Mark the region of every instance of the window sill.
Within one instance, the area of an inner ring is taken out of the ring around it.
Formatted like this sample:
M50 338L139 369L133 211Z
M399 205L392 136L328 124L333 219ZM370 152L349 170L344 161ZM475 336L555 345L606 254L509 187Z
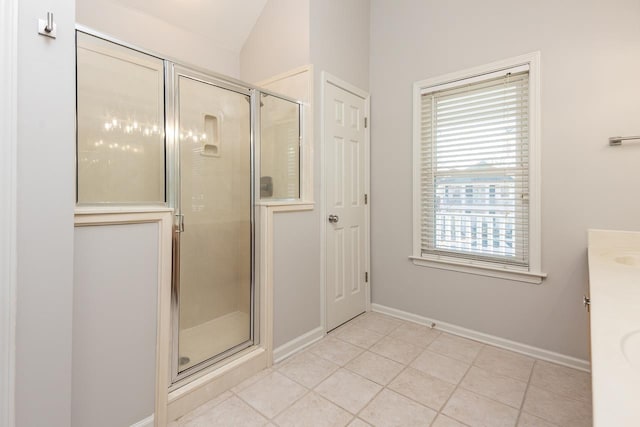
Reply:
M465 273L523 282L535 284L541 284L543 280L548 274L541 272L534 272L512 268L492 266L471 261L460 261L438 258L430 258L411 256L409 257L415 265Z

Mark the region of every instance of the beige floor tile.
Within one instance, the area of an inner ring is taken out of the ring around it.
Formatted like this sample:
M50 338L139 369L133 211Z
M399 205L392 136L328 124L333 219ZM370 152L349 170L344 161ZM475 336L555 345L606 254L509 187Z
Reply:
M455 389L454 385L426 374L413 368L409 367L404 371L389 384L388 388L397 392L435 410L440 410Z
M426 350L422 354L417 357L411 364L412 367L432 376L453 384L457 384L464 376L470 365L455 359Z
M446 415L457 420L474 427L514 427L518 416L518 410L498 402L491 400L472 392L458 388L445 406L442 412Z
M435 421L432 425L431 427L466 427L465 425L442 414L439 414Z
M517 426L518 427L558 427L556 425L534 416L524 412L521 412Z
M364 348L369 348L381 339L384 335L371 330L361 327L356 324L349 324L344 327L339 329L333 336L354 345Z
M489 371L514 378L523 381L528 382L534 363L534 359L520 354L490 346L484 346L474 362L474 365Z
M313 388L323 380L337 370L339 366L310 352L303 352L286 361L277 371L281 373L301 384L309 388Z
M377 313L367 313L340 327L307 350L262 371L175 421L169 427L262 426L382 426L423 426L439 427L514 426L517 420L517 427L591 427L591 386L589 374L448 334L420 325ZM517 412L523 400L522 413Z
M419 347L411 344L404 341L386 336L369 349L373 352L406 365L412 361L423 350Z
M404 322L398 319L377 313L371 312L354 320L354 324L381 334L385 335L404 323Z
M384 389L381 393L376 396L360 413L360 417L375 426L388 427L396 426L400 427L429 426L437 414L435 411L410 400L388 389Z
M471 363L476 357L482 348L483 344L467 339L443 333L428 346L429 351L436 352L452 358L460 360L464 362Z
M531 384L565 397L586 401L591 401L591 378L589 373L584 372L543 361L536 361L531 378Z
M305 394L307 389L281 374L277 372L273 372L255 383L239 392L238 395L244 400L260 412L270 418L275 416Z
M570 399L543 389L530 385L526 395L524 404L522 409L528 413L563 427L584 427L592 425L592 408L590 403L583 401Z
M388 335L391 337L403 340L418 346L423 347L427 346L440 335L440 332L432 328L414 323L406 322L395 329Z
M348 363L345 367L346 368L358 374L379 384L384 385L388 384L404 367L404 365L374 353L368 351L363 353Z
M181 425L194 419L206 412L208 412L221 403L233 396L233 395L230 391L226 391L193 410L179 419L175 426Z
M318 356L328 360L340 366L343 366L364 351L363 349L333 337L329 336L323 339L319 342L311 347L308 351Z
M257 373L243 381L231 389L234 393L238 393L263 378L269 375L276 370L272 368L267 368Z
M521 405L527 386L525 382L519 381L512 378L500 375L472 366L459 386L468 390L513 407L519 409Z
M269 421L237 397L233 396L206 412L183 424L178 424L182 427L210 427L245 426L249 427L254 426L263 426Z
M347 426L350 427L370 427L370 424L367 423L358 418L356 418Z
M379 392L382 387L375 383L351 372L341 368L316 387L315 391L332 402L354 414L356 414Z
M315 427L332 427L345 426L353 417L353 415L323 398L314 392L310 392L289 408L276 417L274 421L281 427L294 427L298 426Z

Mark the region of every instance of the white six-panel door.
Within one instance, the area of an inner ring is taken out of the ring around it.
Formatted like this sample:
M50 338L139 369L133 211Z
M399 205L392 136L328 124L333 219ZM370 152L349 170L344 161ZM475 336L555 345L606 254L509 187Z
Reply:
M366 307L365 260L367 235L365 211L365 99L341 88L328 81L325 86L324 101L325 184L326 198L326 276L327 331L334 328L365 311Z

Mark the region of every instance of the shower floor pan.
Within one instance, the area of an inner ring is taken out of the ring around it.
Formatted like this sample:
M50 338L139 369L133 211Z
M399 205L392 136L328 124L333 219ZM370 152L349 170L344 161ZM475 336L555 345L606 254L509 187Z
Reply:
M239 311L235 311L202 324L186 329L180 331L179 350L179 355L180 363L179 370L183 371L195 365L211 358L233 347L249 340L250 336L250 317L248 313Z

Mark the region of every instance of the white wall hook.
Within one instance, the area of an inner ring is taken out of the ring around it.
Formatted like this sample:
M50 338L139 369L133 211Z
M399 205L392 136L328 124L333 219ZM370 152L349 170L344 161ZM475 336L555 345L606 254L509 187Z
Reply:
M56 31L57 27L53 20L53 12L47 12L47 19L39 19L38 24L38 33L41 35L56 39Z

